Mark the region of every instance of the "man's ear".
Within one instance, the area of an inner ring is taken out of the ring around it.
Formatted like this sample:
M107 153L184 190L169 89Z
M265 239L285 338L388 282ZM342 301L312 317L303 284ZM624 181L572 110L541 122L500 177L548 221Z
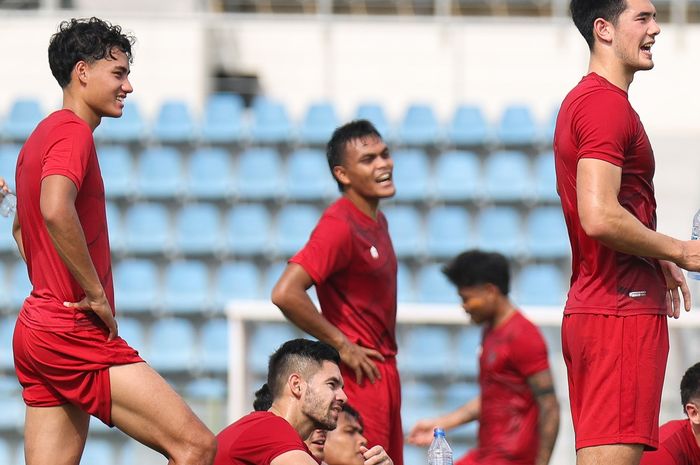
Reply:
M289 377L287 383L289 388L292 395L297 398L297 399L301 397L305 383L300 374L296 373L292 373Z
M75 65L73 69L73 78L75 79L83 85L87 83L89 70L88 64L84 61L80 59Z
M593 24L593 30L594 40L598 39L597 40L605 44L609 44L612 42L614 35L614 29L613 24L602 18L596 18Z
M347 175L345 168L341 165L337 165L335 166L334 166L332 171L337 181L341 183L344 187L350 184L350 181Z
M691 422L696 425L700 426L700 412L697 405L689 401L685 406L685 410Z

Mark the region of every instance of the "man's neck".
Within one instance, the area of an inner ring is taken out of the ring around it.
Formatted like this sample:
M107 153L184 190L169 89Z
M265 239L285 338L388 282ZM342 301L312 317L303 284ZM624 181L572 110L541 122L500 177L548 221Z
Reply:
M492 328L498 327L506 323L511 317L515 315L516 309L507 297L503 297L499 304L499 308L494 317L492 321Z
M619 61L606 56L599 54L592 53L590 58L588 72L593 72L604 78L609 82L627 93L634 77L634 72L627 68Z
M695 423L691 422L691 428L695 438L696 445L700 448L700 425Z
M350 190L343 193L344 197L351 201L360 211L368 216L374 220L376 220L379 203L379 199L373 198L368 198L361 196L354 191Z
M70 110L77 116L88 124L93 132L100 123L102 119L81 99L68 89L64 89L62 108Z
M303 440L309 437L316 427L305 414L301 413L298 406L284 399L279 399L274 401L271 407L268 411L285 419L297 432Z

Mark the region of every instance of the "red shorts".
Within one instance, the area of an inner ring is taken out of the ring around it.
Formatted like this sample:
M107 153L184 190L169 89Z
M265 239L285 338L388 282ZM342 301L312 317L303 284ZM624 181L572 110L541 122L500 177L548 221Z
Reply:
M562 327L562 350L567 367L571 410L576 438L576 449L609 444L643 444L646 449L658 448L659 439L659 411L669 345L666 315L635 315L622 317L592 314L572 314L564 316Z
M26 405L34 407L48 407L69 404L73 404L111 426L111 398L109 370L111 366L143 362L137 351L132 348L120 337L107 341L107 332L98 328L69 332L56 332L32 329L18 319L14 332L13 343L15 370L19 381L23 387L23 398Z
M385 362L373 360L380 371L381 379L372 384L367 378L363 378L361 386L356 383L354 373L341 363L341 371L345 385L344 390L348 398L348 403L360 413L364 428L363 435L367 438L369 448L378 444L383 447L396 465L403 465L403 432L401 420L401 395L399 375L396 366L396 359L392 357L387 357Z

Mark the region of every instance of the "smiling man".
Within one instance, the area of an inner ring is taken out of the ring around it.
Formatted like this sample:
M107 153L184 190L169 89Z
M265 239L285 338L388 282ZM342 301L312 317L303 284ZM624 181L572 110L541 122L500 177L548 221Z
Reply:
M379 210L379 200L394 196L395 190L392 180L393 161L388 148L373 125L365 120L351 122L336 129L327 145L327 157L330 169L342 193L342 197L327 208L304 248L293 257L272 292L272 300L290 321L303 330L336 348L340 354L342 371L349 400L360 412L365 422L366 437L370 445L382 445L396 465L403 465L403 439L400 412L400 383L396 363L396 283L397 263L384 215ZM320 314L306 291L315 284L321 310Z

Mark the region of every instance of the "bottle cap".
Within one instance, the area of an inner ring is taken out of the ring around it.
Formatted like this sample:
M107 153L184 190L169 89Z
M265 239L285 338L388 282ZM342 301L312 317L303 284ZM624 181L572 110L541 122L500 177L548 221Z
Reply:
M434 430L434 437L445 437L445 433L444 429L437 427Z

